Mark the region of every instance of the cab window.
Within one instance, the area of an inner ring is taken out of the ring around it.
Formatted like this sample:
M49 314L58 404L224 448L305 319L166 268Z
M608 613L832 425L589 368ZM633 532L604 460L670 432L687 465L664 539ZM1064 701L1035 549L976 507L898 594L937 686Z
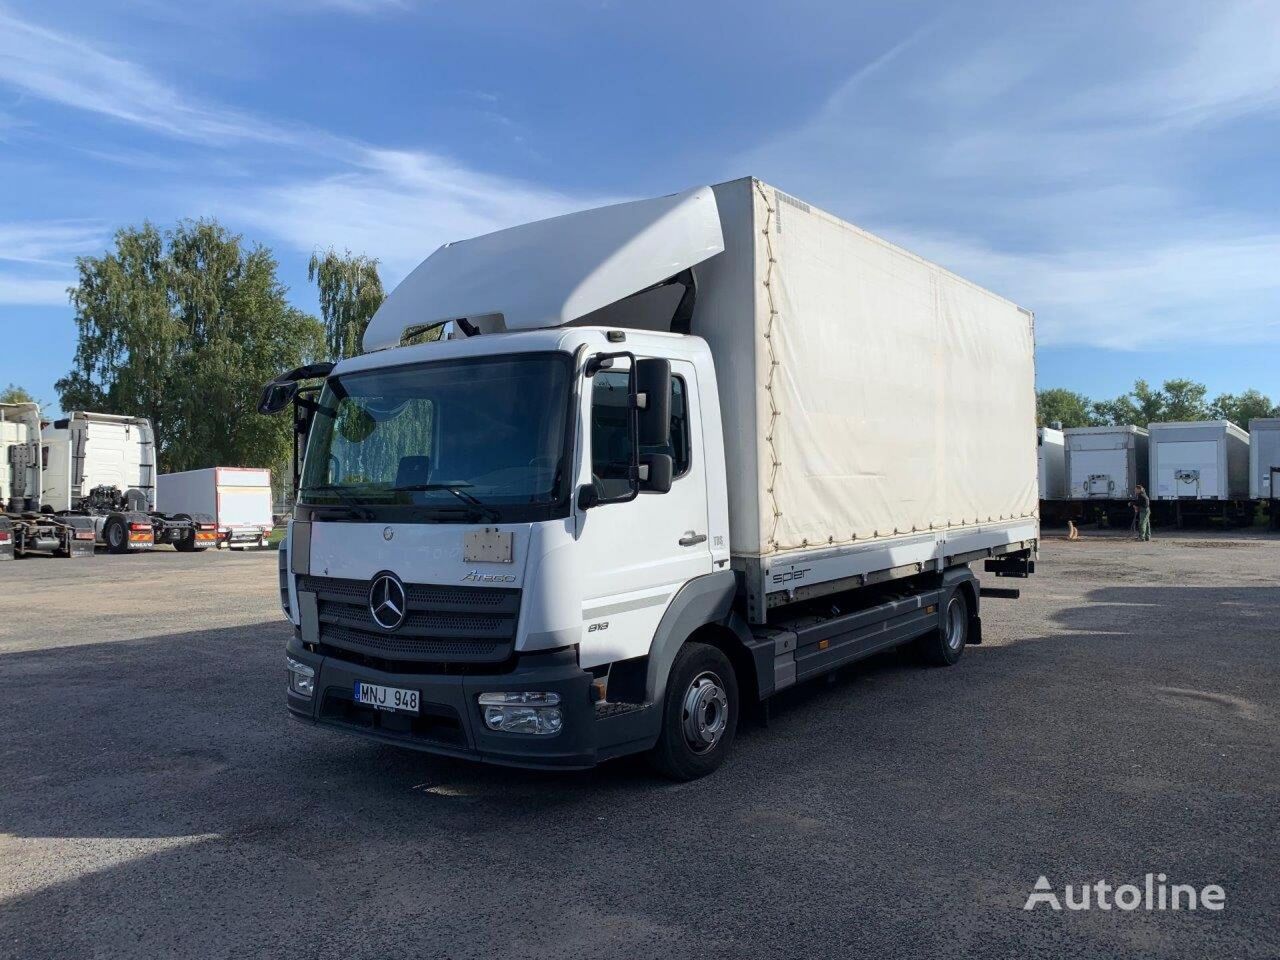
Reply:
M631 490L626 475L629 464L628 371L601 370L593 377L591 427L593 481L603 499L625 496ZM686 385L681 377L672 377L671 408L671 443L664 446L650 445L642 446L640 454L667 453L673 457L673 476L678 477L688 472L690 461L690 441Z

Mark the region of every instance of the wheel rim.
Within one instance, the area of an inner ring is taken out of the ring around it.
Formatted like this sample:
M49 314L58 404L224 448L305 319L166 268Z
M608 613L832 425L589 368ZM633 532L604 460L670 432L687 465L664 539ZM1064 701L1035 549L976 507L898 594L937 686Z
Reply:
M698 675L689 686L683 700L683 731L688 746L694 753L703 754L712 750L720 740L728 724L728 700L722 679L715 672L707 671Z
M947 624L947 644L953 650L959 650L963 645L966 626L965 619L965 611L962 603L957 599L953 599L948 607Z
M122 531L119 525L113 525L109 535L109 539L112 546L116 547L120 546L123 541Z

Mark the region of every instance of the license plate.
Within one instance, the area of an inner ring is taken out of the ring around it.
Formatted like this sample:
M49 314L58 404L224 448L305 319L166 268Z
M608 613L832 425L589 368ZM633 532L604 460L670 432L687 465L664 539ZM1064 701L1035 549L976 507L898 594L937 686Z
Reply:
M417 714L419 710L419 691L391 687L356 681L354 685L354 700L358 703L382 710Z

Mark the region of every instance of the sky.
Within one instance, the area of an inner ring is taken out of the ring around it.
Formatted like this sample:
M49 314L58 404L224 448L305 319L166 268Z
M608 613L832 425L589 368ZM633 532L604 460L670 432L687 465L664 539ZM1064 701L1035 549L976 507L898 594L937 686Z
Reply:
M211 216L276 254L293 303L317 312L305 265L313 250L332 247L376 257L389 288L442 243L589 206L753 175L936 261L1036 311L1038 383L1113 398L1140 376L1153 382L1184 376L1204 381L1213 395L1253 387L1280 396L1280 2L908 2L706 2L371 0L230 0L177 4L164 0L0 0L0 385L18 382L56 409L55 380L68 371L75 348L74 315L66 300L76 256L102 254L120 226Z

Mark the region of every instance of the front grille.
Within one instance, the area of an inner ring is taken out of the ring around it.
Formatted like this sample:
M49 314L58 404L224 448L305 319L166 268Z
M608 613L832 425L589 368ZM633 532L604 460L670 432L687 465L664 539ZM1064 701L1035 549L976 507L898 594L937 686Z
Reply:
M508 658L513 650L520 605L520 589L405 584L407 608L405 621L396 631L386 631L376 624L368 607L369 585L368 581L304 576L298 578L297 590L316 594L320 642L326 646L386 659L448 663L498 663Z

